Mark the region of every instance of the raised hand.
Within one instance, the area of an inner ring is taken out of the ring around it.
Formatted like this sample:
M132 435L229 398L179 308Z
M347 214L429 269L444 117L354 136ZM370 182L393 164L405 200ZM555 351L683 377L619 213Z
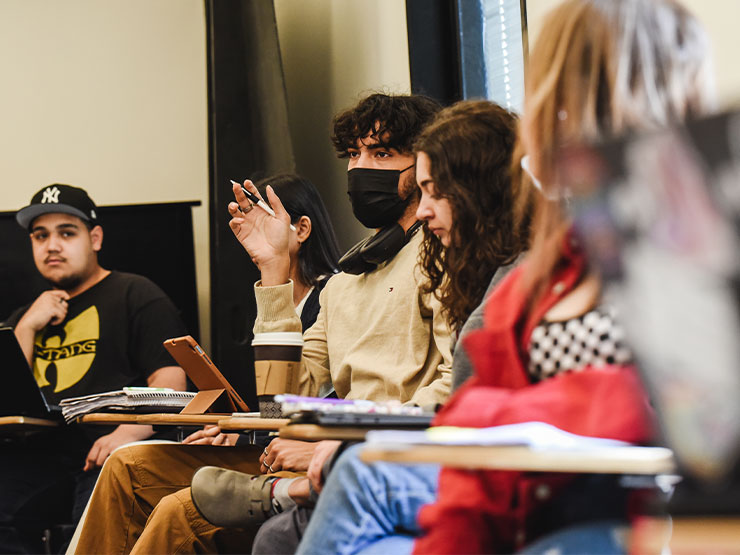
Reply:
M275 213L275 217L250 202L238 184L232 186L236 202L231 202L228 207L229 212L232 217L229 226L239 242L243 246L260 270L264 287L288 283L290 263L288 247L290 230L290 218L279 199L270 186L267 187L267 198ZM250 180L244 181L244 187L256 196L261 198L257 189Z

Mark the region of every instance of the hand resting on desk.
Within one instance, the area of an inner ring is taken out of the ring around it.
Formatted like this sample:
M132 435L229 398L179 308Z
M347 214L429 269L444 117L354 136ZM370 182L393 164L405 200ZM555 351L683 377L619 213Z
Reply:
M229 446L235 445L239 435L238 433L226 434L222 433L219 427L214 425L207 425L201 430L199 430L191 434L182 441L183 444L202 445Z

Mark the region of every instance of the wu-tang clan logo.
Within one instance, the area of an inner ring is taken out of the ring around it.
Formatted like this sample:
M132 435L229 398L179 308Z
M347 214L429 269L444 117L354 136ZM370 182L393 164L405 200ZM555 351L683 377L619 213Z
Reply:
M96 307L92 306L65 324L62 330L57 333L38 334L35 341L34 358L34 375L40 387L53 385L55 394L72 386L81 380L89 370L96 356L97 341L99 337L99 315Z
M58 198L60 194L60 190L56 187L47 187L43 192L42 198L40 202L43 203L59 203Z

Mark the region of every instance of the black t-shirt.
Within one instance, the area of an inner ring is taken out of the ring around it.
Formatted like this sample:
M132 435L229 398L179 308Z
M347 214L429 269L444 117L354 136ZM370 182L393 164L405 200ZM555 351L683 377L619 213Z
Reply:
M125 386L145 386L147 377L161 367L178 365L161 344L166 339L186 334L177 310L162 290L149 280L141 276L114 271L100 282L69 301L67 317L60 325L48 326L36 335L33 370L37 381L49 403L57 404L61 399L119 389ZM6 323L14 327L30 305L14 312Z

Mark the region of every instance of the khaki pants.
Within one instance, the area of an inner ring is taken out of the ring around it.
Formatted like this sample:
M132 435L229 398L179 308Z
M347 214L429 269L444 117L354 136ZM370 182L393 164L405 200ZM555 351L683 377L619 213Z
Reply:
M200 516L191 499L189 487L193 473L202 466L214 465L252 474L260 474L259 459L262 449L254 446L223 447L171 444L161 445L137 445L118 449L106 463L93 493L77 547L76 553L194 553L199 552L248 553L256 530L225 529L213 526ZM279 473L293 476L295 473Z

